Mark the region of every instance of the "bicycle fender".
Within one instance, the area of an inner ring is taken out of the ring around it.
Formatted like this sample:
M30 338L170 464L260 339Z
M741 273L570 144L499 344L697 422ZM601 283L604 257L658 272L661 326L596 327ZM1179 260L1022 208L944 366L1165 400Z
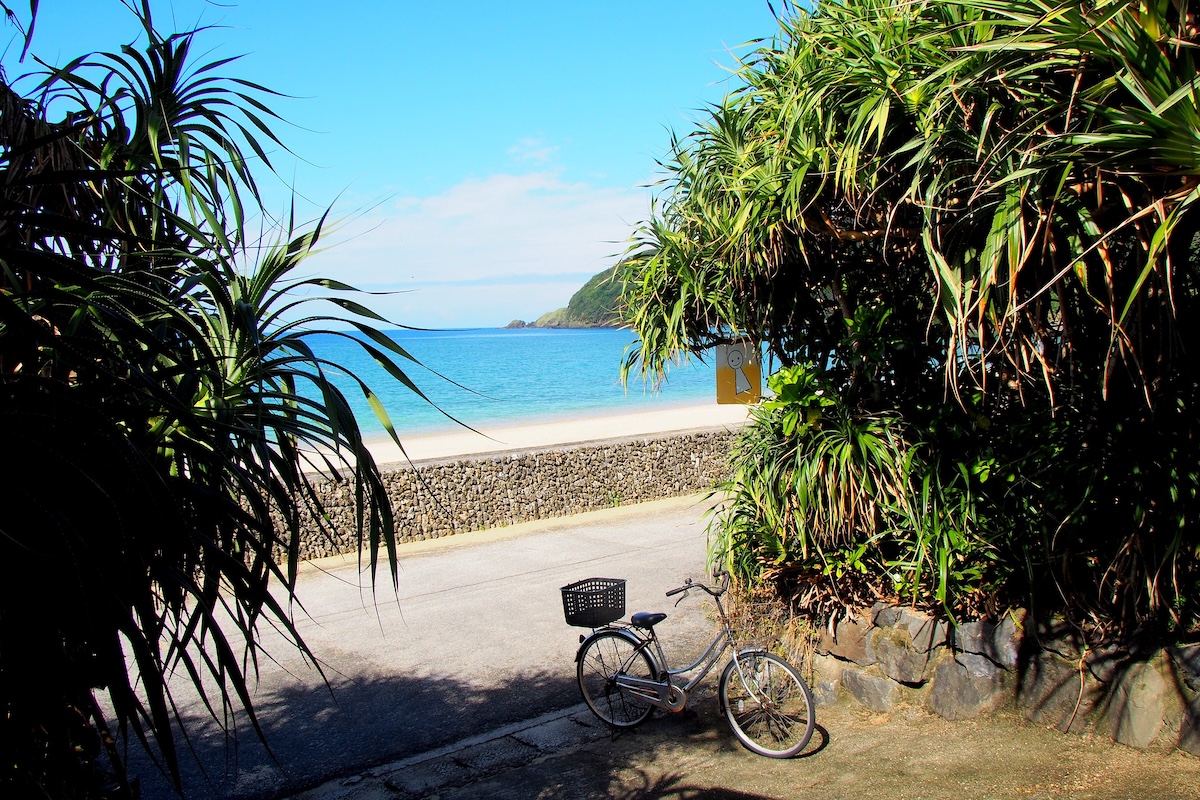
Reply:
M748 655L765 654L769 653L768 649L760 646L753 646L751 647L747 647L737 651L736 656Z
M635 635L625 629L611 626L607 626L602 628L594 630L592 634L583 639L577 651L574 659L577 664L579 662L584 651L592 640L597 636L603 633L616 633L629 641L633 646L638 647L641 645L641 640ZM655 660L651 657L652 662Z
M764 655L768 653L768 649L760 646L752 646L740 649L734 653L722 674L722 682L726 679L726 675L737 660L744 656L751 655ZM721 714L726 713L726 706L722 692L718 692L718 706Z

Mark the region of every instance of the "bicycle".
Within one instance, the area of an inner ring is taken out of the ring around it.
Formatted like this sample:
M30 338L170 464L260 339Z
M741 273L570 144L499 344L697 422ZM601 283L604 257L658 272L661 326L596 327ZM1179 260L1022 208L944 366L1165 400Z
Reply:
M580 635L581 644L576 656L578 683L585 703L596 716L615 730L632 728L646 721L657 707L677 713L686 708L690 694L728 648L733 653L717 684L720 709L738 740L751 751L771 758L789 758L804 750L816 728L812 693L795 666L759 647L737 648L733 630L720 598L729 589L729 573L720 570L713 575L722 583L716 588L687 579L683 585L665 592L667 597L683 594L676 606L694 590L705 591L715 602L721 627L699 658L685 668L669 669L655 626L668 617L662 612L637 612L626 623L617 621L624 613L624 579L591 578L562 588L564 609L568 624L593 628L591 635Z

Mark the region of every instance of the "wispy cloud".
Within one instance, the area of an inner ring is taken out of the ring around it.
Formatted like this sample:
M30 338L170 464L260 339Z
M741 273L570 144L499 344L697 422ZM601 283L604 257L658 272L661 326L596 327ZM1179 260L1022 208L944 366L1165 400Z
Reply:
M346 226L343 242L314 258L313 269L375 292L420 289L383 300L382 305L420 318L438 316L438 323L415 321L410 324L448 324L452 325L503 324L514 318L528 318L563 305L588 276L616 262L634 225L646 215L649 207L646 190L605 187L563 180L559 172L541 171L520 174L502 174L467 180L429 197L402 197ZM437 287L451 290L446 294L429 291Z
M415 280L407 283L405 288L467 287L517 286L543 284L564 284L579 287L593 276L596 272L580 272L578 273L564 273L552 275L536 274L511 274L461 279L445 279Z
M509 149L508 153L515 161L545 165L553 161L559 150L559 146L549 144L546 140L538 138L525 138Z

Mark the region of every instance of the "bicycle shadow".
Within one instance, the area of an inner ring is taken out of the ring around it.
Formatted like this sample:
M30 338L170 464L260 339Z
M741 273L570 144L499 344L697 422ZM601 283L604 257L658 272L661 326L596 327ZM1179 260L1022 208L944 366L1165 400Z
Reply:
M686 720L696 718L688 727L688 736L698 742L709 737L720 739L731 749L741 747L722 717L715 713L710 720L707 714L699 713L690 708L680 715ZM828 730L816 721L812 738L803 751L787 760L799 760L812 757L822 752L829 746L830 738ZM672 717L661 716L652 719L647 725L653 730L657 725L663 726L654 733L670 734L668 726L672 724ZM623 730L614 730L609 738L614 742L626 737L635 737L639 735L639 728Z
M616 800L773 800L767 796L748 793L732 789L708 787L689 783L686 776L676 773L655 777L642 770L637 770L636 773L644 783L640 786L632 787L612 793L610 797Z
M818 754L825 750L829 746L830 738L828 731L819 722L814 725L814 731L813 740L818 743L814 746L811 740L808 747L794 758L799 759L809 758Z

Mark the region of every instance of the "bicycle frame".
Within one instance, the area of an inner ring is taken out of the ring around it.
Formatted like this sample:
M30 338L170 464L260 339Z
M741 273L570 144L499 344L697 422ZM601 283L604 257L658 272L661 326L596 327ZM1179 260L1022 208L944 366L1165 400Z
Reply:
M721 582L715 586L686 579L683 585L665 592L668 598L683 594L676 605L692 590L701 590L713 598L719 617L719 628L696 659L682 668L671 669L657 627L668 615L644 612L635 613L626 621L614 621L579 637L580 647L576 654L577 681L585 703L599 719L615 730L631 729L650 718L655 708L679 713L687 707L691 693L730 649L731 660L725 665L716 689L718 705L737 739L750 751L771 758L790 758L804 751L816 728L813 695L795 665L760 646L739 647L737 633L720 599L730 588L730 575L719 569L712 576Z
M670 669L665 653L654 629L646 631L628 625L610 626L611 630L618 630L635 645L635 649L620 667L614 679L619 689L636 696L657 707L674 712L682 711L686 706L689 694L709 673L728 647L734 654L733 662L744 683L739 656L744 653L758 652L761 648L747 648L737 651L731 626L718 596L712 595L721 621L721 628L694 662L680 669ZM625 673L634 660L653 645L651 660L661 671L658 679L638 678ZM674 679L699 669L693 677L681 685L676 684Z
M616 675L616 683L618 687L658 707L675 712L681 711L687 704L688 695L707 675L726 649L733 646L731 631L727 625L715 635L699 658L688 666L673 670L669 668L663 649L653 629L647 634L636 633L630 627L620 629L638 641L635 649ZM662 669L659 680L639 678L626 674L625 671L637 656L653 645L652 661ZM698 673L680 687L672 679L698 669Z

